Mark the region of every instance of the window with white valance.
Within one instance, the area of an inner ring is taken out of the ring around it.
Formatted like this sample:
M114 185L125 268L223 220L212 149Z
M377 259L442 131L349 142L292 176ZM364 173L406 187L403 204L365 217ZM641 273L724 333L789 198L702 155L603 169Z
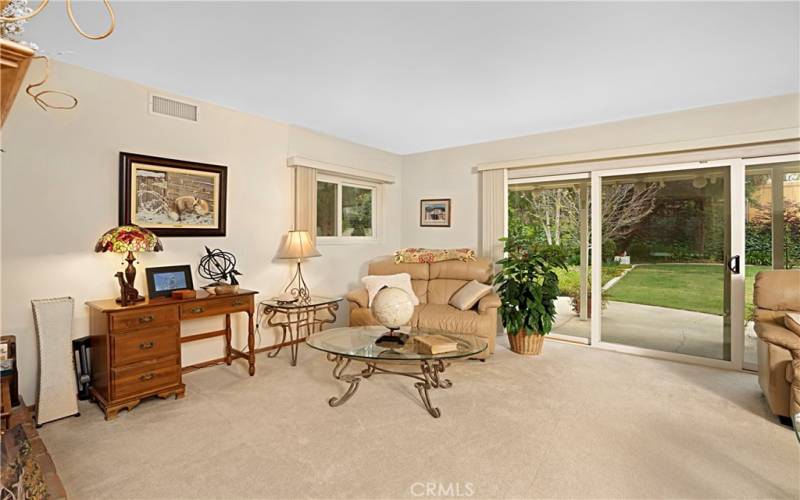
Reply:
M295 229L307 230L316 238L318 243L353 243L379 240L382 221L383 185L395 182L395 176L298 157L290 157L287 162L288 166L294 169L294 209Z

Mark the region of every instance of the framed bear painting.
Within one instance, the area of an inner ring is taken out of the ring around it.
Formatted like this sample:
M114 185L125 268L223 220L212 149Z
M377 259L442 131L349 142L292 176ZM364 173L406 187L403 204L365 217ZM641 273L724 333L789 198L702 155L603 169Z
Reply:
M119 225L132 224L149 229L159 236L226 236L226 203L227 167L172 159L120 152Z

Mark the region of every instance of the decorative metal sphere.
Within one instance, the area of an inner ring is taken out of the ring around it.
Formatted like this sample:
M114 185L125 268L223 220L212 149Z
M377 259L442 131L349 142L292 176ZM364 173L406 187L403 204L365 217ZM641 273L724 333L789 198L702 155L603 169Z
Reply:
M206 254L200 260L198 271L199 275L204 278L218 283L230 279L232 284L239 284L236 280L235 275L241 274L235 269L236 263L236 258L232 253L223 251L219 249L212 250L206 247Z
M407 292L399 288L392 287L388 287L379 291L374 298L370 307L373 317L382 325L392 330L397 329L406 324L411 320L414 310L413 302Z

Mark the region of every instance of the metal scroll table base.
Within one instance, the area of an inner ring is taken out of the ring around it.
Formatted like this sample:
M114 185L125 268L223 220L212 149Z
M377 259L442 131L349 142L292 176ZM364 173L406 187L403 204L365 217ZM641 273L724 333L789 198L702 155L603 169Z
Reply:
M341 355L327 354L328 360L335 363L333 374L335 379L344 381L349 384L344 394L338 397L331 397L328 402L330 406L335 407L340 406L347 402L356 392L362 379L368 378L374 375L383 374L404 376L418 380L414 385L418 391L424 407L433 418L438 418L442 415L440 409L432 405L430 398L429 391L433 389L447 389L452 387L452 381L441 376L445 370L445 364L443 360L420 360L420 373L410 373L395 371L380 367L374 362L365 362L367 367L359 373L353 374L344 374L352 359Z
M312 304L307 306L286 308L262 304L259 307L259 317L257 323L257 328L261 325L265 317L268 327L280 327L282 331L282 337L278 348L266 354L270 358L274 358L281 352L282 348L288 344L291 356L290 362L291 366L296 366L300 340L320 331L324 325L334 323L339 306L337 302L321 304ZM316 316L319 311L326 311L328 318Z

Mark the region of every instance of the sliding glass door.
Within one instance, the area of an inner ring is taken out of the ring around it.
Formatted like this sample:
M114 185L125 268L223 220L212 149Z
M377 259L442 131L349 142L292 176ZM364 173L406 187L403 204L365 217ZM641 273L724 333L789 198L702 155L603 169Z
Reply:
M701 168L692 167L664 170L649 168L597 176L602 198L602 209L600 233L602 248L599 273L602 281L600 295L600 342L641 350L731 362L732 357L731 300L731 276L740 270L740 257L731 257L731 204L729 167ZM621 261L634 265L621 265Z
M584 173L509 180L509 230L530 230L542 244L561 245L569 256L569 269L559 274L561 288L553 337L625 352L731 368L756 369L757 340L752 322L754 275L765 269L800 268L800 154L643 167L599 169Z
M745 217L746 259L745 329L744 368L757 369L757 337L754 330L752 318L753 307L753 285L756 273L771 269L800 269L800 160L784 161L784 158L745 160L745 183L746 205Z
M541 244L553 245L563 248L568 257L568 270L558 270L560 293L556 305L557 313L552 335L556 338L584 343L588 343L591 335L589 277L590 273L588 240L589 216L589 174L579 174L518 181L510 181L508 197L509 209L509 231L527 231Z

